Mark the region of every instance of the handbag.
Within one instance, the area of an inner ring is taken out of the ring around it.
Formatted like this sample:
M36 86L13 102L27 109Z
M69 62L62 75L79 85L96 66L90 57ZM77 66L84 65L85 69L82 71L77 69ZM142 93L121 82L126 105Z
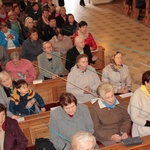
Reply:
M40 139L36 139L35 142L35 146L36 150L56 150L52 142L47 138L38 138Z

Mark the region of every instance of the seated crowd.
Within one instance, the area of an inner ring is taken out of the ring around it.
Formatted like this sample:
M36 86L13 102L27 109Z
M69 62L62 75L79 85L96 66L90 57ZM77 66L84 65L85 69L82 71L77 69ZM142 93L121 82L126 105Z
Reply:
M62 78L66 81L66 92L61 94L59 101L60 105L50 113L49 127L50 133L50 139L56 149L70 150L84 150L98 148L96 141L100 142L105 146L111 145L117 143L130 136L131 120L133 123L132 132L132 136L142 136L150 134L150 127L149 109L148 109L150 97L150 71L146 71L143 75L142 80L142 86L133 93L128 109L124 108L122 102L115 97L115 95L127 93L132 91L131 86L132 82L128 66L124 64L122 60L123 54L117 51L110 59L110 63L103 70L101 80L98 73L90 64L98 61L97 56L93 56L92 51L96 50L97 46L92 34L87 31L88 24L84 21L78 23L75 19L73 14L66 14L66 10L64 6L58 8L51 0L47 0L47 2L40 5L33 0L29 1L25 0L19 3L13 3L12 10L6 12L4 4L0 6L0 21L0 97L0 150L17 148L20 149L26 149L27 145L27 140L15 119L37 113L46 111L44 101L40 94L33 90L30 86L35 79L49 80L53 80L58 78ZM89 109L83 103L90 102L91 98L95 100ZM15 51L9 54L10 49L14 49L21 46L21 53ZM63 78L65 68L69 71L67 79ZM39 75L32 63L37 62L39 70ZM62 63L62 55L65 60L65 67ZM11 141L9 145L5 141ZM6 136L10 134L13 137Z

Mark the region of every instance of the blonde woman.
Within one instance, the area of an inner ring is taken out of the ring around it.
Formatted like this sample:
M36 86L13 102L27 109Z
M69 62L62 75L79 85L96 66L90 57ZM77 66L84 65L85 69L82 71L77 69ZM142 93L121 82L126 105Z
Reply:
M37 28L34 26L34 22L32 18L31 17L27 17L25 20L25 27L20 30L19 32L19 36L22 42L28 38L28 31L33 28Z
M72 136L71 141L71 150L94 150L94 148L96 145L96 140L95 138L91 133L83 131L79 131L81 132L78 132Z

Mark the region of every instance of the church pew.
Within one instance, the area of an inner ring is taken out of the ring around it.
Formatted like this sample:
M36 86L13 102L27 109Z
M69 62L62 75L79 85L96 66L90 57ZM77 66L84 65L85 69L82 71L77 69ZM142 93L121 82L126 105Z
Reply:
M146 0L146 5L145 16L143 20L143 23L148 26L150 26L150 0Z
M123 0L123 12L125 15L129 15L129 12L131 8L129 7L132 7L128 4L128 0Z
M149 150L150 148L150 135L142 137L143 142L144 143L139 145L133 146L129 146L127 147L122 144L123 143L116 144L112 146L108 146L100 149L101 150Z
M36 138L40 138L42 137L47 138L49 137L49 133L48 124L50 117L50 113L48 110L47 112L41 113L37 114L39 115L34 114L29 116L24 117L24 121L19 122L19 125L22 130L27 138L28 140L28 146L33 146L35 144L35 140Z
M19 126L20 126L22 130L25 134L28 140L28 145L29 147L34 145L35 143L35 139L37 138L46 137L44 138L49 137L49 130L47 126L49 121L50 115L50 111L45 111L47 112L36 114L35 114L28 116L24 117L24 121L19 122ZM92 106L91 102L85 103L85 104L90 110L91 104ZM130 97L126 98L122 98L119 100L128 101L129 101Z
M55 104L53 103L57 104L59 100L60 95L64 92L66 92L66 81L59 79L52 79L54 80L49 80L43 81L43 83L36 84L32 84L30 85L32 88L33 89L39 94L41 95L44 100L45 104ZM65 77L64 79L66 79Z
M35 143L35 139L38 138L48 138L49 136L49 131L48 124L50 117L50 111L47 111L43 113L35 114L28 116L24 117L24 121L20 121L19 124L20 127L24 133L28 140L28 147L33 146ZM91 103L87 103L89 104L85 104L90 107L91 105Z
M132 8L131 15L134 19L138 19L139 13L140 13L140 9L138 8L137 7L137 0L133 0L132 3Z
M15 51L17 51L21 54L22 47L20 45L20 47L12 49L7 49L7 54L10 56L11 53Z
M96 64L91 64L91 66L93 66L96 70L101 72L102 70L105 66L105 60L104 56L105 57L104 53L105 51L104 47L100 46L98 46L98 50L94 51L92 51L93 56L97 56L98 58L98 60L94 63ZM67 76L69 72L68 71L65 67L66 57L67 56L61 56L61 59L63 63L64 69L64 76ZM38 78L39 72L38 64L37 60L33 61L32 62L32 63L35 69L37 74L37 78ZM15 51L18 51L20 54L21 52L22 47L18 47L20 48L11 49L7 50L8 55L10 56L11 53Z

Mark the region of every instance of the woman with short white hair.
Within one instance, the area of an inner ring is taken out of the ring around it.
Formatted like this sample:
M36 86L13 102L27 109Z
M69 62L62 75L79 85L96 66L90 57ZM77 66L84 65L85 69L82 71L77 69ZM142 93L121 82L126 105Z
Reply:
M114 90L112 85L108 83L103 83L98 87L97 92L97 93L99 97L95 103L93 104L92 105L90 111L91 115L94 125L94 136L95 136L97 141L101 142L102 144L106 146L115 144L115 143L119 142L123 139L129 138L128 137L130 129L131 121L130 117L127 111L122 105L120 101L115 98L114 94Z
M83 131L79 131L81 132L78 132L72 136L71 141L71 150L94 150L94 148L96 144L96 140L95 138L91 133Z
M87 45L85 45L84 38L80 36L77 36L75 39L75 46L70 49L67 53L66 60L66 65L65 63L66 67L66 68L69 72L71 69L75 64L76 57L80 54L87 54L88 56L89 65L90 63L94 63L96 61L97 57L93 56L92 58L92 52L91 54L90 47Z

